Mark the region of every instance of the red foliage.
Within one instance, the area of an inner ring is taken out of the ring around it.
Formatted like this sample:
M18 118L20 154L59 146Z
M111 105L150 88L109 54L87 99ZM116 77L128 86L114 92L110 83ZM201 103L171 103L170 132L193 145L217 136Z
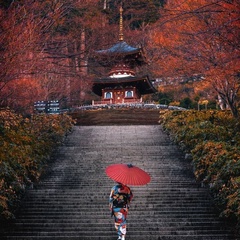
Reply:
M195 1L185 1L169 1L163 11L161 21L158 22L151 38L155 46L158 50L158 55L156 59L156 63L158 67L155 73L164 77L189 76L196 74L200 74L205 77L205 81L210 81L216 91L230 107L234 111L232 108L236 108L236 98L239 87L237 74L239 73L240 64L238 59L239 57L239 38L240 28L239 13L240 5L239 1L212 1L207 0ZM233 96L228 96L231 88ZM159 32L155 30L159 28Z

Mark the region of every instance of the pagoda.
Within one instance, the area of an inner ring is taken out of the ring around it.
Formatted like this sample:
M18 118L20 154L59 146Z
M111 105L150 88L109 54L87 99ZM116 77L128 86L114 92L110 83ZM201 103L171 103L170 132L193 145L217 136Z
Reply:
M142 102L142 95L149 94L156 92L156 90L152 84L152 80L149 79L148 75L143 76L139 76L137 70L142 66L147 63L146 59L143 52L143 49L130 46L123 39L123 19L122 14L123 10L120 6L119 41L108 49L96 51L96 58L101 65L106 67L110 69L107 76L103 78L99 78L94 80L92 89L95 94L101 97L101 104L112 104L133 103L137 103Z

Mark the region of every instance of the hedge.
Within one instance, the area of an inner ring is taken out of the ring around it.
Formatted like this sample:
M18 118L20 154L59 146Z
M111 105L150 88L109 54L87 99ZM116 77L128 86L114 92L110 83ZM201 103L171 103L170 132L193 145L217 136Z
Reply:
M236 223L237 229L240 229L240 121L232 117L231 113L228 111L215 111L211 110L207 111L169 111L165 110L160 112L160 122L165 130L167 130L172 136L173 140L183 148L185 152L191 153L192 157L192 161L196 178L199 182L210 187L214 200L216 206L219 212L221 217L227 218Z
M67 114L53 115L49 115L43 114L33 115L29 118L26 118L8 109L2 109L0 112L0 219L9 219L14 218L14 212L20 201L22 196L27 188L33 185L33 183L39 180L39 178L46 168L47 162L54 148L59 144L60 144L66 135L71 129L74 122Z

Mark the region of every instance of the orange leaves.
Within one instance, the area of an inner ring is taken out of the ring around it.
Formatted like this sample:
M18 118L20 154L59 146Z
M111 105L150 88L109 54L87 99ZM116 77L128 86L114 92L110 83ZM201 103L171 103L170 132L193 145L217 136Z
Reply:
M41 84L40 86L39 80L31 78L24 78L22 79L16 79L11 81L3 88L1 92L1 95L2 99L5 95L6 96L8 100L8 106L10 106L15 109L18 108L20 112L21 110L26 112L31 113L33 109L33 103L38 100L40 99L43 94Z
M161 121L164 127L171 132L172 136L186 152L191 152L193 159L193 163L195 175L198 181L210 186L216 204L220 209L221 215L235 220L239 227L240 221L240 150L239 146L240 142L239 121L233 118L228 111L190 111L174 112L168 111L166 112L161 112Z
M39 47L38 42L40 38L41 25L34 14L33 6L28 6L26 1L25 5L16 5L13 3L10 8L6 11L2 11L1 14L0 27L2 30L0 33L0 46L2 46L0 49L0 95L1 104L3 105L7 103L9 99L8 98L10 95L13 99L13 94L16 90L16 82L13 80L21 79L23 75L27 75L33 72L36 68L38 57Z
M182 60L187 65L185 70L187 73L190 62L195 62L195 68L193 69L196 73L205 71L219 64L222 66L227 62L222 60L227 57L228 59L227 63L231 61L235 61L233 54L236 56L236 47L233 52L229 47L232 46L230 41L237 41L239 29L235 29L236 20L237 13L232 11L227 11L221 3L217 4L210 1L168 1L168 2L163 12L161 20L157 24L159 27L159 31L155 33L152 40L164 49L168 51L168 55L173 55L174 57L179 59L179 64ZM229 13L235 20L229 21ZM228 4L233 7L237 4L235 0L233 4ZM237 35L232 35L234 31ZM237 52L239 53L239 48Z
M239 16L240 2L236 0L230 1L215 1L211 0L191 1L175 1L168 1L162 12L162 16L160 20L152 31L151 39L158 54L155 59L156 63L153 70L156 76L168 77L193 76L196 74L204 76L207 82L211 82L213 88L221 97L231 109L233 116L237 117L238 115L236 108L237 103L237 99L232 97L230 93L232 91L236 96L240 87L237 75L240 68L239 56L240 52L239 43L240 23Z
M0 102L1 106L9 106L17 108L20 110L23 108L26 109L33 105L34 100L41 100L46 98L47 92L43 93L43 89L41 85L42 78L46 77L46 71L57 72L58 76L60 71L56 66L50 66L54 59L49 60L49 53L46 52L46 43L52 36L54 28L63 18L69 10L69 2L60 0L56 1L27 1L15 2L12 3L7 10L2 10L0 13L0 71ZM65 84L64 88L66 89L66 78L61 77L61 78ZM58 59L58 66L63 64L63 61ZM67 46L64 44L65 50ZM57 89L57 91L60 92L61 90ZM58 54L60 52L58 48ZM66 59L66 54L64 56Z
M0 113L0 188L0 218L9 218L13 217L12 212L17 203L16 200L20 198L25 189L25 187L34 181L38 180L46 164L46 160L50 155L52 150L58 143L62 141L65 135L71 130L73 122L69 116L65 115L36 115L29 119L26 119L9 110L1 110Z

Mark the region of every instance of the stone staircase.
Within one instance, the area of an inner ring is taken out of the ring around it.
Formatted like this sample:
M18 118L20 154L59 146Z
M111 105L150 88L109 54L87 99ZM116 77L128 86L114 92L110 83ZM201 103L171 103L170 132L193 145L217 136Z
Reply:
M33 189L29 190L24 199L21 207L14 222L0 226L0 239L33 240L94 240L98 239L107 240L113 240L117 238L108 206L108 198L110 190L114 182L106 176L104 171L107 165L118 163L131 163L147 171L153 179L147 186L132 187L134 197L130 207L126 240L237 240L227 223L220 220L215 213L207 188L202 188L195 182L190 163L184 159L184 156L163 131L159 125L132 125L130 126L76 126L73 133L69 136L64 145L59 148L45 175L39 184L35 185Z

